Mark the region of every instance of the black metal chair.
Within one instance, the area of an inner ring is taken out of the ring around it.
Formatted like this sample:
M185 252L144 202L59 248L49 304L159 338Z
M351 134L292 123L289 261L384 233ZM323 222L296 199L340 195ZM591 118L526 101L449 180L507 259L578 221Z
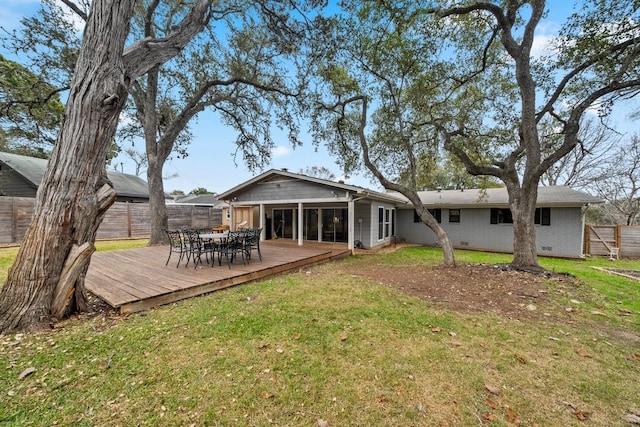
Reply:
M202 264L201 256L204 251L203 243L199 236L198 230L194 229L187 229L183 231L184 239L182 239L186 242L187 256L187 264L185 267L185 269L188 265L190 257L195 264L193 268L197 268L198 264Z
M170 230L164 229L168 237L170 246L170 250L168 258L165 264L166 267L173 253L179 253L179 257L176 269L185 255L187 255L187 264L188 262L189 256L187 248L180 231L176 230Z
M221 267L221 259L224 254L229 268L231 268L231 264L239 253L240 254L244 265L246 264L245 260L244 241L244 231L230 231L225 240L219 243L218 254L219 252L218 262Z
M251 229L247 229L245 234L244 245L244 251L248 263L251 259L251 253L253 250L257 251L260 260L262 263L262 259L260 247L260 239L262 228L255 228Z

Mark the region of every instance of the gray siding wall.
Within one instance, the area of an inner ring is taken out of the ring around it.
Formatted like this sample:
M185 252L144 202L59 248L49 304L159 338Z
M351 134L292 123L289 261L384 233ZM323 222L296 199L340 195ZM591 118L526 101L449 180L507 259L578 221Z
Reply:
M371 201L365 200L355 202L354 219L355 217L354 230L354 240L360 240L365 248L369 248L376 245L372 240L372 235L371 231L372 227L372 208Z
M455 248L496 251L508 253L513 253L513 228L511 224L490 224L490 209L460 209L460 223L449 223L449 209L442 209L442 220L441 225L448 234ZM582 255L582 215L581 208L551 208L551 226L536 226L537 244L538 255L578 258ZM434 233L424 223L413 223L413 209L403 209L398 211L397 232L398 237L408 242L430 245L437 245L438 241Z
M2 163L0 166L0 196L21 197L35 197L37 189L32 186L20 175Z
M237 202L247 201L278 200L314 199L323 198L329 198L333 197L332 191L331 187L298 180L291 180L281 179L257 184L247 189L237 196ZM335 190L339 195L344 196L344 190Z

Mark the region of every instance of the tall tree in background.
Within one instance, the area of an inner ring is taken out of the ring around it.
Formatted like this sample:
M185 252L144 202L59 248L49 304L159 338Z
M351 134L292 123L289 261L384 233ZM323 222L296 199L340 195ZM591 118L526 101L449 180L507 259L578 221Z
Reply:
M308 176L314 177L331 181L337 180L335 174L325 167L312 166L305 169L301 169L299 172L300 174L304 174Z
M441 147L437 138L438 122L433 122L443 112L440 107L450 95L452 88L443 83L449 70L436 60L445 47L438 39L424 36L414 29L429 26L435 32L445 28L435 28L436 23L429 15L405 14L406 5L393 2L399 9L387 10L385 4L378 2L364 2L344 7L346 13L327 21L326 33L318 38L316 49L318 69L316 74L322 78L322 89L317 92L317 109L314 118L314 132L318 140L328 141L330 151L336 155L344 171L348 174L364 165L385 189L399 192L410 201L424 224L435 233L443 250L444 265L456 265L453 247L446 232L421 201L417 191L423 190L426 177L432 177L439 162Z
M446 3L440 8L428 10L453 27L463 26L469 31L455 39L450 56L457 65L450 78L460 82L460 91L475 100L474 108L484 110L485 121L477 122L456 119L456 113L465 113L450 103L454 115L443 120L440 132L446 148L460 159L471 174L495 176L505 183L514 222L514 266L522 268L538 268L534 216L540 179L547 170L575 149L580 140L580 125L587 110L599 103L607 110L619 100L634 96L640 86L638 72L640 64L637 2L623 0L606 2L585 0L578 11L569 18L554 45L554 55L537 59L532 52L536 31L545 13L545 0L520 1L510 0L505 2L484 2ZM562 138L555 148L547 152L543 150L540 128L545 119L558 128ZM501 78L488 80L480 93L476 92L477 80L491 72L497 73ZM512 104L511 111L495 107L502 100L502 106ZM482 43L467 43L469 39L478 40ZM503 54L491 56L496 51Z
M595 193L597 189L592 185L596 182L607 177L608 173L605 165L609 165L609 159L616 150L616 146L620 144L620 136L605 124L595 119L584 120L580 127L578 141L576 148L545 171L540 178L540 183L545 186L562 185ZM561 128L554 128L546 123L540 123L542 153L551 153L563 143L564 136L560 132Z
M150 196L151 228L150 245L165 243L168 218L164 197L163 166L172 154L182 158L189 154L188 145L192 137L188 124L208 107L216 112L224 124L237 132L236 145L247 167L254 169L268 164L273 143L271 135L274 123L287 131L293 145L299 145L297 119L293 116L302 91L294 86L303 84L291 70L303 33L291 17L292 12L303 10L300 3L295 10L288 3L230 1L219 5L214 12L212 18L214 24L177 57L163 65L153 68L143 77L133 83L128 111L129 122L118 134L134 143L136 139L142 139L145 145L146 173ZM183 2L146 0L138 2L131 32L138 37L168 37L185 7Z
M19 151L25 152L50 149L54 141L62 119L64 108L57 89L27 68L0 55L0 126L8 142L7 146L12 146Z
M216 112L224 124L237 132L236 145L247 167L254 169L268 163L273 142L271 138L272 126L276 123L287 130L293 145L299 145L297 121L293 115L296 99L302 91L294 86L301 83L290 80L291 73L287 68L293 61L302 33L294 29L295 24L290 21L288 4L265 1L250 3L242 1L231 1L215 12L210 30L202 33L193 45L172 61L153 69L132 86L132 114L143 133L148 161L147 177L150 193L151 229L150 245L165 243L168 218L164 198L162 170L172 152L185 157L188 153L186 145L190 138L188 123L208 107ZM137 28L141 36L154 37L170 34L176 10L185 7L179 2L171 3L167 9L158 9L156 2L141 2Z
M134 0L94 0L88 18L65 111L65 118L46 172L37 194L33 220L26 233L5 285L0 292L0 333L35 328L67 314L85 302L83 281L94 246L97 229L104 214L115 199L115 193L106 175L105 160L115 134L119 116L125 105L130 85L140 76L178 54L196 34L202 30L210 18L212 0L197 0L168 37L157 39L150 38L138 40L125 47L125 43L129 40L129 27L135 4Z
M613 217L613 223L618 224L620 217L627 226L637 225L640 218L640 138L637 134L615 149L612 156L605 161L602 166L603 176L592 184L597 190L597 194L606 201L605 207L611 208L609 215Z

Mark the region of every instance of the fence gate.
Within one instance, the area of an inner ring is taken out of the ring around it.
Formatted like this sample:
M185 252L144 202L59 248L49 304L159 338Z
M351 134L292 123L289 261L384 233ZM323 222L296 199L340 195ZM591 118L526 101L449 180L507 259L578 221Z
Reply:
M599 256L608 256L612 248L617 247L619 250L620 257L629 258L640 258L640 227L619 225L615 226L596 225L586 225L584 232L584 253L588 255Z

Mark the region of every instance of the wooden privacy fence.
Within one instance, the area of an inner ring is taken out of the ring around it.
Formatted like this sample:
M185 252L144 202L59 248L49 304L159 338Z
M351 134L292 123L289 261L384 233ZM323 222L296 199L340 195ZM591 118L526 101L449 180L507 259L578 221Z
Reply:
M143 203L132 203L116 202L108 210L98 230L97 239L143 238L149 237L151 224L149 204ZM31 221L34 210L35 199L31 198L9 197L0 197L0 244L7 244L20 243ZM214 227L222 223L222 212L219 208L185 205L177 205L167 204L169 229Z
M590 255L595 255L608 256L614 247L619 248L619 256L626 258L640 258L640 227L619 225L613 226L600 226L586 225L584 232L584 253Z

